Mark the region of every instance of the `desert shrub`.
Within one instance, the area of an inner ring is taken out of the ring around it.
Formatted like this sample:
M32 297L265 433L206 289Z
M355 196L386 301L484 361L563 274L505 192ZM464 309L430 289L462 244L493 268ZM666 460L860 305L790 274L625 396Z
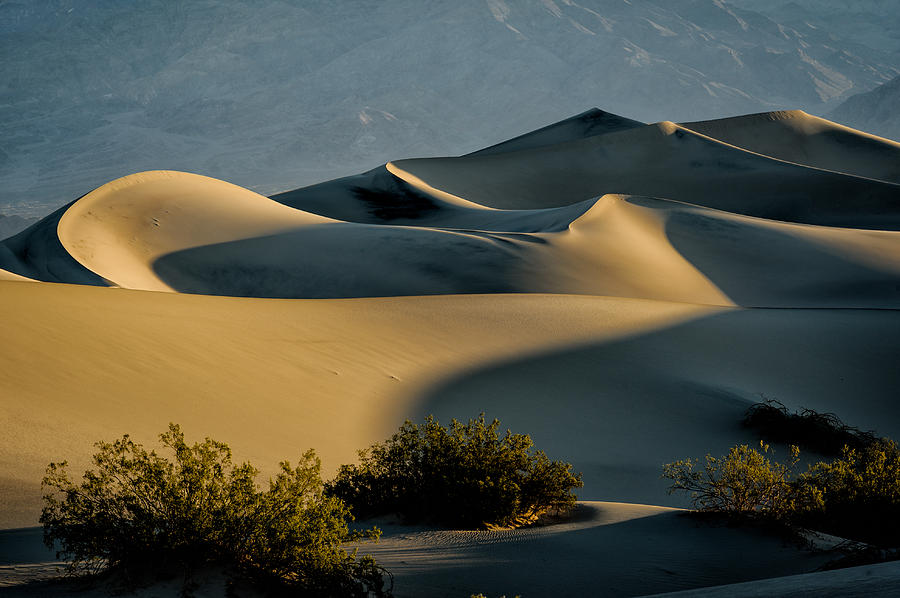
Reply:
M378 529L351 533L347 524L352 519L348 507L335 497L324 495L319 461L311 450L293 468L287 461L265 491L256 484L257 470L247 463L234 466L228 445L210 439L188 446L180 427L173 424L159 439L172 458L149 451L126 436L112 443L99 442L93 459L94 469L86 471L80 483L69 478L65 462L50 464L43 482L45 504L41 517L46 545L59 547L59 555L70 562L70 572L118 570L128 579L150 579L174 571L188 575L194 568L210 564L221 565L271 588L287 588L324 596L386 596L382 571L370 557L357 558L356 553L343 549L343 542L378 537Z
M566 510L575 504L574 489L582 486L581 475L573 473L571 464L551 460L541 451L534 451L530 436L509 432L499 436L499 420L487 424L482 413L478 418L463 424L455 420L446 428L430 416L419 426L407 420L389 441L376 444L359 453L359 465L342 465L336 477L326 488L329 493L345 501L361 518L395 513L408 521L422 521L459 527L516 526L531 522L549 510Z
M821 462L813 466L801 478L801 483L810 492L821 496L819 507L805 513L804 521L806 525L844 537L867 542L886 547L900 547L900 450L894 440L882 439L862 449L845 447L839 457L829 462Z
M701 469L699 462L689 459L672 462L663 466L663 477L673 482L668 490L669 494L680 491L690 492L693 507L701 511L779 520L786 520L807 502L792 477L793 471L799 459L799 449L792 445L789 460L783 463L769 459L769 446L761 441L759 449L745 445L732 447L727 455L719 458L708 454Z
M797 412L791 412L780 402L774 399L766 399L748 408L743 419L743 425L758 431L769 442L792 443L824 455L839 455L844 446L858 449L862 449L878 440L872 431L862 431L857 428L844 424L834 413L820 413L813 410L804 408Z
M797 527L810 528L886 548L900 547L900 449L894 441L882 438L860 449L845 446L837 458L811 465L807 471L797 476L793 473L798 460L799 449L792 445L790 459L784 464L768 459L768 446L761 442L760 450L744 445L733 447L725 457L707 456L703 468L698 470L696 461L684 460L663 465L663 477L673 481L668 492L686 491L691 493L693 506L698 510L775 521Z

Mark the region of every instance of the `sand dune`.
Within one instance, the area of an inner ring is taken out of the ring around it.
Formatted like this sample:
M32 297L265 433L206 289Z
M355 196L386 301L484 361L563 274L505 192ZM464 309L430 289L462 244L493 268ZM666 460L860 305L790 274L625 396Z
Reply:
M804 598L810 596L825 598L892 598L900 592L900 561L888 562L827 571L821 571L704 588L654 594L658 598L768 598L775 596L782 598Z
M149 266L156 259L171 252L204 245L272 234L328 222L324 218L289 209L245 189L207 177L164 171L155 171L131 175L111 182L91 192L68 208L60 219L57 228L60 243L81 265L116 286L149 290L172 290L155 276Z
M666 239L680 256L700 272L736 305L763 307L900 307L900 232L803 225L756 218L663 200L644 198L629 198L628 203L657 211L664 225Z
M791 406L834 412L852 425L900 438L896 388L900 387L900 197L896 145L802 113L775 113L678 125L668 122L646 125L594 110L465 157L399 160L360 174L268 198L223 181L188 173L154 170L111 181L0 244L0 308L5 316L0 354L0 417L6 432L0 446L0 528L35 525L40 507L39 479L48 461L68 458L76 471L87 465L92 442L129 433L145 443L175 420L193 437L220 437L269 474L280 460L316 447L329 475L360 448L387 437L406 417L470 418L483 411L584 472L582 499L679 506L685 499L666 496L660 464L758 440L739 424L745 408L765 395ZM378 554L406 585L399 595L524 591L511 583L525 579L537 595L552 595L548 571L565 572L568 592L593 593L598 587L588 565L603 562L613 595L630 595L810 571L816 557L745 530L697 529L663 506L599 504L583 519L539 531L479 536L395 529ZM484 587L453 586L460 575ZM534 566L536 555L547 555L546 566Z
M399 160L393 164L433 187L487 206L506 209L529 209L565 205L609 193L632 194L666 198L752 216L799 223L892 230L900 228L900 185L807 167L754 153L700 134L670 122L665 122L551 146L490 156Z
M553 145L560 143L644 126L644 123L603 111L596 107L575 116L478 151L474 152L468 155L490 155Z
M92 441L129 432L148 442L171 421L181 422L189 432L230 440L239 455L269 467L309 446L319 449L328 471L354 457L355 449L387 436L406 417L434 413L442 419L470 417L483 410L516 430L528 431L553 454L569 458L586 474L585 498L671 504L658 477L660 463L680 457L722 450L737 440L753 441L737 424L745 407L765 393L793 405L836 411L853 424L900 436L894 392L900 381L895 364L900 317L888 310L746 310L630 299L555 295L489 295L310 301L267 300L152 293L87 287L0 282L0 299L6 319L0 357L7 366L0 385L3 419L11 425L0 448L5 527L34 523L38 507L40 472L51 459L70 458L77 469L85 465Z
M900 232L799 225L738 215L661 199L611 195L563 207L521 211L489 209L434 199L429 225L371 224L341 221L289 207L228 183L185 173L158 171L131 175L93 191L63 211L11 241L26 250L10 250L3 265L16 274L60 282L90 282L134 289L270 298L334 298L465 293L554 293L616 296L717 305L772 307L900 307ZM332 196L333 205L354 206L353 198Z
M4 421L11 424L0 451L3 527L34 524L40 497L36 487L49 460L70 457L76 469L85 466L94 440L127 432L149 442L171 421L179 421L195 433L228 439L240 455L270 467L308 447L316 447L330 472L341 462L354 458L356 449L388 435L411 411L411 400L448 375L508 357L576 343L618 338L695 317L714 309L681 304L568 296L459 296L329 301L284 301L154 293L75 286L2 282L0 294L5 319L1 361L7 365L0 381L0 396L16 399L0 403Z
M405 526L379 521L384 533L377 544L360 544L360 552L371 554L393 572L394 596L405 598L427 596L454 598L480 593L488 595L580 596L584 595L629 596L651 592L714 585L723 581L748 580L807 571L835 556L833 552L810 553L769 534L738 529L715 522L702 523L684 515L682 510L635 504L590 501L579 503L571 519L561 524L514 531L454 531ZM3 595L56 596L53 586L38 584L22 587L17 585L54 569L53 555L41 546L39 529L0 533L0 574L9 578ZM226 583L220 574L199 575L197 593L203 595L220 595ZM178 583L170 581L136 591L136 596L171 595L179 591ZM3 551L14 546L21 551L18 555ZM826 551L834 542L818 542ZM547 554L564 556L548 559Z
M782 111L682 124L685 128L747 150L786 161L828 170L896 183L900 183L900 143L866 133L799 111Z
M643 505L603 502L580 502L575 522L513 533L437 531L386 525L384 538L377 545L364 548L394 572L397 598L424 596L453 598L481 592L489 596L633 596L715 584L722 579L746 580L808 571L829 560L831 553L809 554L766 534L745 532L717 524L698 524L677 510ZM566 554L566 559L546 559L547 554Z
M76 201L63 207L14 236L0 242L0 268L15 275L48 282L67 282L76 284L107 285L105 281L94 273L77 262L61 243L57 231L59 220Z
M153 293L74 286L0 282L0 302L6 315L0 358L8 367L0 382L0 395L17 399L0 404L7 429L0 451L2 527L33 525L40 507L39 478L47 462L68 457L75 472L87 466L91 442L128 432L147 443L170 421L180 421L192 438L208 435L230 441L238 459L250 458L267 476L279 459L299 455L306 447L317 447L329 475L338 464L353 459L355 449L386 437L403 418L435 413L442 421L486 412L514 430L528 431L551 456L568 458L586 475L582 498L677 505L658 478L660 464L680 457L722 451L734 443L755 441L738 423L744 409L764 392L791 405L838 411L846 420L893 435L900 433L894 390L900 382L895 364L900 325L896 312L883 310L763 310L708 307L630 299L551 295L446 296L328 301L268 300ZM645 524L586 530L548 537L510 537L487 543L446 542L431 534L387 538L380 557L414 588L431 588L465 572L491 592L501 586L487 581L499 558L512 578L533 570L534 551L553 553L547 569L622 550L608 582L617 596L808 571L816 566L809 555L770 537L753 539L740 530L697 531L692 525L649 518ZM590 580L575 576L566 582L575 590ZM744 556L748 549L760 559L751 567ZM677 572L677 584L664 570Z
M31 282L36 282L35 280L4 270L0 269L0 281L8 281Z

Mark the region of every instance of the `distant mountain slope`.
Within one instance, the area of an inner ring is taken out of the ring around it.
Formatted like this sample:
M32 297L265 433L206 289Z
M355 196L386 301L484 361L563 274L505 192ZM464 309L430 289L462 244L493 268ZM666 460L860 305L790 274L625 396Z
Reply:
M870 133L900 142L900 76L870 91L853 96L835 109L829 116L833 119Z
M900 13L896 0L728 0L731 4L762 12L781 23L802 31L818 30L827 35L831 35L848 40L854 40L872 48L878 48L892 53L900 59ZM853 53L853 48L846 48Z
M689 120L788 108L818 112L856 90L869 89L899 73L892 53L817 29L795 28L721 0L508 0L343 0L257 0L123 3L112 0L8 0L0 3L0 140L1 208L12 205L18 214L45 213L110 180L136 171L163 169L190 171L224 179L267 194L361 171L403 156L457 155L482 148L595 105L644 121Z

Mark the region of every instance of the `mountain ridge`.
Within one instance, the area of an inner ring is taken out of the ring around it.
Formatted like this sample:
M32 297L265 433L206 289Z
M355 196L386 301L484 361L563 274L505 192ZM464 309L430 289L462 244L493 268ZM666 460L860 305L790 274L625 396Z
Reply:
M0 173L6 184L0 200L0 212L40 215L91 189L128 173L160 168L201 173L269 194L356 172L402 157L464 154L497 143L595 104L642 121L689 120L796 106L816 113L858 89L868 89L898 74L895 61L883 50L855 46L847 39L833 39L819 30L790 28L765 15L724 2L614 2L610 0L491 2L468 0L456 3L418 2L414 11L405 0L356 3L277 1L174 4L158 0L127 7L107 0L9 0L0 7L0 79L6 100L0 108L0 134L5 138Z

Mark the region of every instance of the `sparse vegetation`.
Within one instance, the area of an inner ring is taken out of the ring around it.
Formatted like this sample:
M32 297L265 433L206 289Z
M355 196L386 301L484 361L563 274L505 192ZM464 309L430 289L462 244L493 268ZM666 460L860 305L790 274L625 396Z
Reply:
M819 508L805 513L803 519L806 525L844 537L866 542L882 547L900 547L900 449L894 440L882 439L860 449L845 447L839 457L829 462L819 462L800 478L800 486L820 497Z
M833 413L820 413L805 407L798 412L792 412L778 400L766 399L748 408L743 419L743 426L756 430L769 442L792 443L808 450L831 456L840 454L844 446L856 449L863 449L878 440L873 431L864 431L845 424Z
M724 458L707 455L703 469L697 469L698 462L688 459L663 465L663 477L672 481L669 492L686 491L691 493L693 506L699 510L814 529L856 541L868 543L883 549L900 547L900 447L891 439L876 439L850 432L862 444L861 448L844 445L838 457L810 465L805 473L794 475L799 456L798 446L791 446L789 459L782 463L768 459L769 447L761 441L759 450L745 445L733 447ZM857 430L842 425L831 429Z
M685 491L691 493L692 506L701 511L779 520L785 520L797 510L800 495L792 478L792 473L799 459L799 449L792 445L789 459L785 464L769 459L769 446L761 441L759 449L745 445L733 447L725 457L706 456L702 468L698 468L699 462L689 459L677 461L663 466L663 477L673 481L667 492Z
M378 538L378 529L352 533L347 526L352 519L349 508L338 498L324 494L319 462L312 450L304 454L297 467L285 462L265 491L254 482L258 471L249 464L233 465L228 445L210 439L188 446L180 427L173 424L160 438L171 458L149 451L126 436L112 443L99 442L93 460L95 468L86 472L80 483L69 478L65 462L50 464L43 482L46 503L41 516L46 543L70 563L70 572L120 571L129 580L148 580L174 572L186 574L202 565L219 565L270 588L305 591L317 596L389 596L381 569L370 556L359 558L341 545L348 541Z
M565 510L575 505L574 489L582 486L581 475L573 473L571 464L551 460L541 451L534 451L530 436L508 432L499 436L499 420L487 424L482 413L478 418L463 424L455 420L446 428L430 416L419 426L407 420L392 438L359 453L359 465L342 465L335 480L327 485L327 491L352 506L355 514L362 518L396 513L408 521L421 521L468 528L490 526L514 527L533 522L542 514L550 510Z

